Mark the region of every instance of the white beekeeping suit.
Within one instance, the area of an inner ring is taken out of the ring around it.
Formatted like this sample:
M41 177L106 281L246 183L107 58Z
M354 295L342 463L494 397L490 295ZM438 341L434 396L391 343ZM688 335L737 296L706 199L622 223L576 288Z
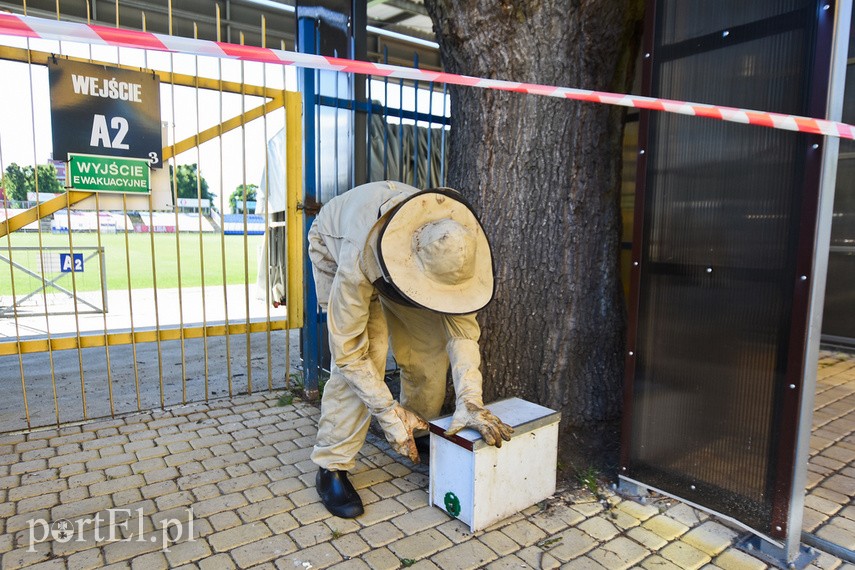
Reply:
M287 257L285 228L276 224L285 220L285 212L287 208L286 147L286 133L284 127L267 142L267 163L256 193L256 214L267 216L269 232L258 247L257 264L256 298L262 301L267 301L269 292L269 300L276 307L285 302L287 288L286 271Z
M467 426L479 430L488 444L499 446L510 437L511 429L483 407L478 339L481 333L475 315L493 296L492 258L489 245L477 217L456 191L445 188L425 191L397 182L374 182L355 188L323 205L309 233L309 250L319 302L327 310L332 371L324 390L317 440L311 459L320 467L317 484L324 505L336 516L351 518L362 513L361 501L346 476L364 442L372 415L376 417L393 449L417 462L419 458L412 432L428 428L423 418L437 417L445 397L446 375L450 363L456 398L456 410L448 434L452 434ZM383 372L390 339L392 350L401 369L401 401L396 403L384 381Z

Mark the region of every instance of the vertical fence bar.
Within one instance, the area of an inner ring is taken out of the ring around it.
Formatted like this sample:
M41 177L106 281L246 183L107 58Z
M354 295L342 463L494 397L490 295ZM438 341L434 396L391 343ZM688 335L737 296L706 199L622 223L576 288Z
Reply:
M125 225L124 239L125 248L126 271L128 290L128 301L130 321L131 341L133 361L134 377L137 405L137 411L140 411L142 407L141 402L139 368L137 360L137 351L135 329L133 303L133 297L132 278L130 266L130 260L129 233L127 226L127 221L128 217L127 210L127 201L126 194L122 194L122 204L123 218Z
M205 276L205 264L203 240L201 170L201 156L199 132L200 124L199 83L198 79L199 57L194 55L195 108L196 106L195 121L196 175L196 186L198 221L198 237L200 260L200 276L202 319L203 325L202 330L204 362L204 392L206 402L209 397L209 354L207 324L207 309L206 300L207 292ZM194 38L198 39L198 27L195 21L193 25L194 33Z
M318 396L319 370L319 318L316 292L312 281L309 277L312 273L311 263L306 250L307 244L307 234L315 215L307 211L303 208L304 225L302 239L304 276L304 307L305 315L302 334L302 348L304 375L304 388L308 397L312 398ZM303 97L303 135L305 156L303 174L303 205L318 199L317 158L316 135L317 105L316 98L316 86L317 71L310 69L301 69L298 73L302 81L301 90ZM298 18L298 51L305 53L317 53L317 21L312 18Z
M158 361L158 373L159 383L160 405L161 408L165 407L165 391L164 386L163 363L162 345L160 336L159 301L157 282L156 260L155 245L153 211L153 197L149 194L148 201L149 227L149 233L151 249L152 284L154 308L156 338Z
M291 368L290 339L290 332L295 324L291 317L293 304L296 303L290 281L290 273L292 269L290 252L292 247L291 241L293 221L290 213L290 190L289 183L287 150L291 146L287 143L293 134L290 128L289 116L290 112L287 93L283 93L285 100L283 107L284 116L283 126L286 138L286 152L282 159L284 163L282 170L286 175L284 182L286 194L285 224L285 241L287 250L283 273L284 285L286 293L286 318L288 322L285 332L285 359L286 363L285 380L285 388L290 387ZM287 91L287 77L286 66L281 66L283 91ZM280 49L285 52L286 48L284 38L280 42Z
M447 88L447 84L443 84L443 94L442 117L441 140L441 147L440 152L441 156L440 161L440 177L439 181L441 186L445 186L446 184L445 172L446 152L445 153L446 142L447 111L446 107L448 99Z
M339 172L339 105L340 98L339 85L341 76L341 72L333 72L333 76L335 84L334 91L334 118L333 141L334 147L333 151L334 169L334 181L335 195L339 194L340 173ZM334 50L334 57L338 57L338 50ZM320 128L319 132L323 131Z
M383 122L382 120L383 136L383 177L385 181L389 178L388 167L388 152L389 144L388 135L389 131L388 122L388 112L389 108L388 99L388 76L384 76L383 83L384 81ZM384 64L388 64L388 46L384 46Z
M61 422L56 382L56 373L52 345L52 338L48 313L47 293L46 291L44 258L41 252L44 248L40 219L37 225L37 232L40 254L40 265L42 284L42 297L45 308L45 329L47 340L48 351L56 421L58 427ZM30 48L30 39L26 38L29 84L31 121L31 127L34 134L36 132L35 121L35 109L33 101L34 89L32 66L32 56ZM34 185L37 206L40 203L38 177L38 167L37 142L34 136L33 145L34 177ZM86 417L86 409L85 388L81 377L82 405L84 417ZM24 9L26 15L26 3Z
M26 380L23 362L23 355L20 342L20 325L18 312L16 291L11 240L11 234L7 227L6 237L9 266L11 293L11 304L15 328L16 348L19 364L22 393L27 429L32 428L31 424L28 399L26 387ZM5 172L5 167L2 152L2 142L0 142L0 178ZM3 200L4 220L9 220L8 205L8 196ZM0 138L2 138L2 133L0 133Z
M222 126L224 121L223 108L223 72L222 59L218 59L219 120L218 127L219 155L219 170L220 188L219 197L220 219L220 243L223 294L224 304L225 339L227 377L228 391L229 397L233 396L232 371L230 341L230 323L228 305L228 285L226 267L225 231L224 186L223 182L224 174L223 131ZM220 6L216 3L217 38L218 42L222 41L221 34L221 17Z
M373 108L372 90L371 86L372 82L372 76L364 76L366 82L367 98L368 108L367 106L366 147L366 168L367 172L366 181L369 182L373 181L371 170L372 154L372 130Z
M267 356L267 369L268 389L273 390L272 367L271 322L270 275L271 257L270 222L270 174L268 160L268 124L267 107L268 99L266 95L267 89L267 74L268 64L262 63L262 69L263 73L262 82L264 90L263 117L263 143L265 182L266 187L264 191L266 203L263 208L264 216L264 240L263 245L265 268L265 303L266 325L265 329ZM262 47L266 49L266 18L262 15L261 21L262 27ZM256 193L256 209L258 212L258 193Z
M75 329L76 347L81 386L81 392L84 403L84 419L86 419L88 411L85 404L85 375L82 350L80 339L81 339L76 268L74 262L73 233L71 221L71 204L69 203L66 208L66 212L68 225L68 234L69 256L72 261L71 268L72 294L72 299ZM100 219L98 216L98 208L96 204L96 229L100 232ZM56 1L56 10L57 20L60 20L59 0ZM58 52L62 56L62 43L58 41ZM36 181L38 178L38 165L36 165ZM102 297L102 310L106 310L104 303ZM44 311L48 312L48 307L46 306ZM112 410L112 397L111 399L111 412ZM41 219L38 226L41 227ZM41 251L39 255L44 255Z
M112 376L111 359L108 338L108 329L106 313L107 311L107 301L106 280L102 279L101 293L102 305L102 314L104 333L104 343L108 392L111 417L115 417L115 411ZM96 228L97 242L99 253L99 270L103 276L105 271L103 255L102 240L101 232L100 215L101 210L99 193L95 193L96 211L97 217ZM80 333L78 327L78 347L80 344ZM75 294L75 312L77 309L76 292ZM69 236L72 230L69 226ZM74 271L71 272L73 277Z
M430 81L428 85L429 87L428 96L429 94L428 109L429 121L426 129L427 137L427 180L426 187L429 188L434 186L432 176L432 150L433 116L433 98L434 82Z
M69 254L72 261L71 273L72 289L72 295L75 330L75 335L77 340L76 347L81 386L81 393L84 404L83 410L84 414L84 420L88 418L88 411L85 404L85 375L84 371L82 349L80 345L80 341L81 333L80 329L76 279L76 273L73 261L74 257L74 252L72 234L73 234L70 210L72 205L68 204L65 209L67 218L68 230L67 234L68 238ZM48 308L46 304L45 311L47 316ZM40 257L44 253L40 251ZM96 224L100 225L98 221Z
M399 102L398 109L399 113L398 132L398 181L406 182L404 174L404 148L403 144L404 140L403 117L403 97L404 79L399 79Z
M149 232L151 251L152 282L155 322L155 337L157 349L158 372L160 403L161 408L165 408L165 394L163 368L163 359L159 313L159 298L157 282L156 260L153 212L154 206L152 193L148 194ZM144 50L144 66L148 68L148 52ZM143 31L146 31L146 20L143 14ZM168 164L163 164L163 168L168 168Z
M305 262L303 237L304 233L303 216L300 211L303 187L303 162L304 144L302 136L302 125L305 119L302 113L302 93L287 93L286 98L286 132L290 134L287 141L284 161L288 166L286 176L287 250L286 278L290 301L287 306L289 328L303 326L306 320L306 309L302 302L307 283L313 281L303 272Z
M177 138L176 129L174 62L174 52L169 52L170 71L169 69L170 80L172 135L172 154L171 161L173 168L172 172L173 206L175 222L175 234L178 289L179 339L180 337L182 402L186 404L187 400L187 378L183 302L183 292L179 219L177 203L179 198L177 181L178 177L178 166L175 143ZM168 1L168 27L169 35L173 36L173 23L172 0Z
M413 125L413 186L419 187L418 167L419 153L420 148L418 130L418 122L419 82L417 79L414 83L414 109L415 117ZM419 63L418 52L414 53L414 60L413 62L414 68L418 69Z
M252 394L251 340L248 264L248 222L247 201L248 187L247 183L246 152L246 128L245 117L246 113L245 62L241 60L241 111L243 120L241 122L241 137L243 153L242 159L242 171L243 197L242 201L243 225L244 285L246 336L246 359L247 381L247 393ZM240 31L240 45L244 45L245 40L244 33Z

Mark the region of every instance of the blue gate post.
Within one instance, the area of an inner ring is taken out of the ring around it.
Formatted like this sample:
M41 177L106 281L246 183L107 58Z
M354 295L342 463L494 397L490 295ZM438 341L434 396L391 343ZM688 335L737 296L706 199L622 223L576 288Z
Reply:
M299 71L300 85L303 102L303 142L304 153L303 176L303 210L305 235L303 244L304 264L304 305L305 317L301 335L301 349L303 362L304 388L307 398L316 399L319 393L320 351L319 316L318 305L311 264L307 251L308 247L307 235L316 214L312 209L306 209L305 205L318 203L318 194L316 172L315 136L316 102L315 70L304 68ZM316 20L312 18L298 18L297 51L303 53L317 53Z

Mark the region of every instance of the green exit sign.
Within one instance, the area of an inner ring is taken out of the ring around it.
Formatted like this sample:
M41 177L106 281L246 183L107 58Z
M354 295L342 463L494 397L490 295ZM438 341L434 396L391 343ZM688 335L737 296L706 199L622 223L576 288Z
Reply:
M99 192L138 193L150 193L150 171L149 162L144 159L114 157L69 153L68 177L71 189Z

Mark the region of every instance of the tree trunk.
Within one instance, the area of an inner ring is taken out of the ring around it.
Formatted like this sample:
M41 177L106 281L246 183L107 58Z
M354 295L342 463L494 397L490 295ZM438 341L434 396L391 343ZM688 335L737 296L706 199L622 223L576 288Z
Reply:
M596 449L601 443L590 438L620 417L624 363L625 310L619 271L621 224L619 198L624 109L619 107L465 87L449 87L453 116L447 184L462 191L478 212L493 246L497 284L496 298L481 314L485 401L516 395L562 411L562 424L574 435L562 439ZM597 90L627 92L631 86L644 0L541 0L489 2L459 2L452 0L424 1L433 20L446 70L452 73ZM602 457L582 458L602 465Z

